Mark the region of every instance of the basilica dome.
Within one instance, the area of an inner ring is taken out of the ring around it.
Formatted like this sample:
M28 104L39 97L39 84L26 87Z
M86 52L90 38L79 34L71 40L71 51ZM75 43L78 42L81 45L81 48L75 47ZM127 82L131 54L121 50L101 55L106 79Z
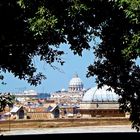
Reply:
M113 89L110 91L106 89L110 88L107 86L103 86L103 87L98 89L97 86L92 88L91 88L88 90L87 91L84 95L82 101L85 102L95 102L93 101L98 102L96 101L103 102L117 102L119 98L119 97L113 90Z
M70 79L69 86L69 92L82 91L83 89L83 84L82 80L78 77L78 74L75 74L71 80Z

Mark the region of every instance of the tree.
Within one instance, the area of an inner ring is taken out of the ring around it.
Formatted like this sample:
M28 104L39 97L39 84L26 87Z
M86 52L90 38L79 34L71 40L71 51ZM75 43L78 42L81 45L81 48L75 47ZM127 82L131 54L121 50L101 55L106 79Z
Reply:
M2 112L8 104L9 107L12 107L14 103L15 97L16 96L12 95L9 93L1 94L0 92L0 112Z
M52 49L52 48L48 46L47 42L43 42L35 39L33 34L29 29L29 24L27 23L28 15L31 12L26 12L19 6L18 1L7 0L3 0L1 1L0 2L0 16L1 20L0 25L0 70L1 76L0 74L0 78L2 81L4 77L3 73L9 72L13 73L16 78L27 80L30 84L35 85L40 84L41 80L46 78L45 77L42 73L36 73L36 69L32 61L33 57L39 55L41 56L41 60L45 60L46 61L51 65L52 62L57 61L64 63L57 57L62 54L63 54L63 52L56 49Z
M139 86L140 82L140 69L139 65L136 64L136 60L139 56L140 55L139 51L140 41L140 11L140 1L135 1L123 0L119 2L119 3L121 11L123 10L125 15L121 16L117 13L117 15L113 14L113 20L108 22L104 27L102 26L101 40L102 40L101 44L99 44L99 46L95 48L95 53L96 59L93 65L88 66L89 73L88 71L88 76L92 76L96 75L96 81L99 87L103 86L104 84L109 86L113 88L118 95L120 95L119 104L120 102L120 107L123 111L131 113L130 114L130 120L132 123L132 128L136 128L138 132L140 128L140 90Z
M139 47L140 43L140 0L85 0L40 0L42 1L34 0L18 0L13 2L12 0L3 0L0 4L0 16L2 20L0 27L0 68L1 71L6 72L7 70L20 78L26 80L33 85L37 85L44 77L41 73L34 75L36 73L36 69L32 62L32 58L35 56L40 56L40 59L51 65L54 61L58 61L62 66L64 62L60 57L65 53L59 49L62 42L70 45L70 48L74 54L82 55L82 51L85 49L93 49L96 58L93 63L93 64L88 67L87 77L92 76L96 76L96 81L99 88L105 85L111 86L120 97L119 103L122 110L126 112L130 112L130 118L133 128L136 128L139 132L140 120L140 97L139 93L140 73L140 69L138 65L136 65L136 59L140 56L140 51ZM96 36L100 38L101 42L92 46L88 45L90 41L95 41ZM3 17L2 13L8 13ZM0 78L3 79L3 74ZM8 9L9 13L6 12Z

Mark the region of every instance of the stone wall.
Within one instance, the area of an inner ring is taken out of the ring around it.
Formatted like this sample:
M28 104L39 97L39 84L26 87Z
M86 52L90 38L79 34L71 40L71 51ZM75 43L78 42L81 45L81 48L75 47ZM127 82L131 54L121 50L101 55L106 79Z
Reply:
M109 102L111 103L107 102L101 102L93 103L84 102L80 103L80 109L118 109L119 108L119 104L115 102Z

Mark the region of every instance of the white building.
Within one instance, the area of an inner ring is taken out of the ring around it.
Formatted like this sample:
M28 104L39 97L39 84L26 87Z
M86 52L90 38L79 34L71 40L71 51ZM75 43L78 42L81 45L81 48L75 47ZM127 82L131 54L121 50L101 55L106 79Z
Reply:
M109 90L108 91L109 87L107 86L103 86L103 87L98 89L97 86L88 90L84 95L82 101L81 101L79 110L80 114L84 117L94 117L98 116L103 117L124 117L125 115L125 113L124 112L120 112L119 108L119 104L118 102L119 96L115 93L113 89Z
M15 93L14 95L17 97L28 97L32 98L35 97L36 99L37 95L37 92L34 90L26 90L21 93Z
M56 102L59 106L61 114L60 116L63 117L70 117L69 114L71 114L73 116L78 114L78 111L79 105L82 100L83 96L85 92L84 88L83 87L83 83L81 79L79 78L77 74L75 74L70 81L68 86L68 90L63 89L60 91L59 91L52 93L50 98Z
M78 77L78 74L75 74L72 79L71 79L69 83L68 92L71 92L69 93L74 92L72 93L78 92L82 92L83 90L83 84L82 80Z
M52 93L50 98L54 100L58 103L67 104L75 104L80 103L80 102L82 99L85 92L85 90L83 88L83 84L82 80L78 77L78 73L77 75L76 73L70 81L68 86L68 90L63 89L60 91L59 91Z

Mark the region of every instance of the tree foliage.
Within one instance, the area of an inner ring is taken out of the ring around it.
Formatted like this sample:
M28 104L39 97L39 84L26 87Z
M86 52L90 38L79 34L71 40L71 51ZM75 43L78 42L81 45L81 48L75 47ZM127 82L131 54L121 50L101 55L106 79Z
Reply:
M0 93L0 112L2 112L8 104L9 107L12 107L14 103L15 97L16 96L9 94L11 93L3 93L5 94Z
M32 13L29 11L26 12L25 10L21 8L17 1L7 0L4 0L0 1L0 16L1 20L0 25L0 73L1 73L0 79L2 79L3 81L4 76L2 75L3 71L4 73L9 72L13 73L16 78L27 80L30 84L35 85L40 84L41 80L46 78L45 77L42 73L36 73L36 68L32 60L34 57L39 55L41 60L43 60L47 61L50 65L55 61L59 61L63 63L61 60L57 60L57 59L63 52L56 49L51 49L53 48L49 47L47 41L43 43L43 40L40 40L35 38L33 33L29 30L28 15Z
M136 60L140 55L140 0L66 0L40 0L42 1L34 0L18 0L13 2L12 0L3 0L0 4L0 17L2 22L0 24L0 70L3 72L9 71L21 79L25 79L30 83L36 85L44 77L41 73L34 75L36 73L36 69L31 59L35 56L40 56L40 59L51 65L56 61L63 65L64 61L60 57L65 53L60 49L61 43L66 43L70 45L70 48L74 54L82 55L82 51L85 49L93 49L95 55L95 59L88 69L87 77L92 76L96 76L96 81L99 88L105 85L112 87L116 93L120 95L120 99L119 101L121 109L126 112L130 112L130 119L132 122L132 126L139 131L140 121L140 90L139 86L140 82L140 70L139 65L136 64ZM100 38L101 42L92 46L89 45L89 42L94 41L96 37ZM3 79L3 75L1 75L0 79Z
M100 37L102 41L97 48L96 46L95 49L95 53L96 59L93 64L88 67L88 76L92 76L96 75L96 81L99 87L102 87L104 84L109 86L113 88L118 95L120 95L119 104L120 102L120 107L123 111L131 113L130 114L130 119L132 123L132 127L137 129L137 131L139 131L140 123L140 90L139 86L140 82L140 69L139 65L137 65L136 61L140 54L139 49L140 51L140 1L135 1L123 0L121 1L117 1L118 11L114 12L110 15L111 20L106 21L106 23L102 28L101 34Z

